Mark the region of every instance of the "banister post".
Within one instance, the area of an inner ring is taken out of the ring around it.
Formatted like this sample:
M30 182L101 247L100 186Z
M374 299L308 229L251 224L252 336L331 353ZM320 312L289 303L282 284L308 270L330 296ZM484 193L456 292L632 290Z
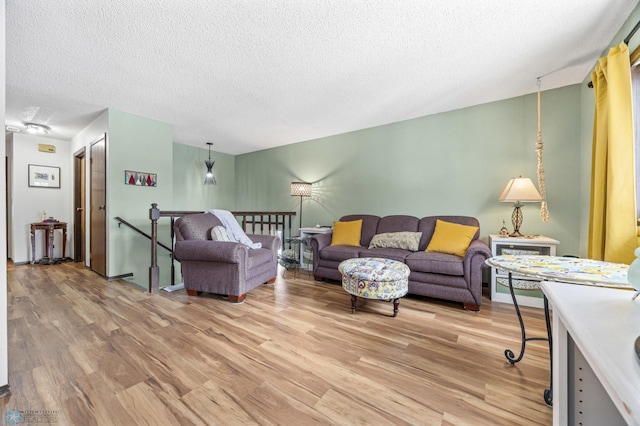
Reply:
M149 217L151 221L151 265L149 269L149 285L148 290L151 294L159 289L159 268L157 264L157 221L160 217L160 211L157 207L157 203L152 203L149 212Z

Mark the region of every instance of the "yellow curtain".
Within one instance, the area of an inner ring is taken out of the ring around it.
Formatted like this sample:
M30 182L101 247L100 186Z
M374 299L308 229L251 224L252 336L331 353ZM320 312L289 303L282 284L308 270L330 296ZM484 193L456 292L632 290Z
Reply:
M627 45L623 43L618 46L610 49L609 54L601 59L592 75L592 80L596 98L593 137L590 216L588 252L589 258L613 262L630 264L635 258L634 251L637 246L635 187L634 142L631 78L629 54Z

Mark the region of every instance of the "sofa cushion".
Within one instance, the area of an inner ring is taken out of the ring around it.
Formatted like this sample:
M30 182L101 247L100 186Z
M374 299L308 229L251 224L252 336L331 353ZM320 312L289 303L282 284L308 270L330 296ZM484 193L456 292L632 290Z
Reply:
M404 263L406 257L412 253L411 251L393 248L373 248L369 249L364 249L360 251L359 256L360 257L382 258L394 260Z
M413 252L418 251L420 240L423 233L417 232L392 232L390 233L383 233L374 235L369 245L369 249L374 248L394 248L408 250Z
M377 229L380 218L379 216L363 214L356 214L352 215L343 216L339 221L352 221L362 219L362 227L360 245L366 247L368 247L372 237L377 233Z
M332 235L331 246L339 245L354 246L360 246L361 233L362 229L362 219L358 220L341 222L343 221L334 222Z
M432 239L426 249L427 252L438 252L456 255L463 257L472 240L479 228L474 226L468 226L444 221L437 219L435 229Z
M405 264L413 271L427 273L443 274L453 276L464 276L464 263L463 259L457 256L449 254L436 252L416 252L408 255L404 260Z
M376 231L376 234L406 231L413 232L418 232L419 219L417 217L406 215L390 215L380 218Z
M320 250L320 259L322 259L339 262L351 258L362 257L358 254L363 250L367 251L365 247L361 247L349 246L339 245L341 246L327 246Z

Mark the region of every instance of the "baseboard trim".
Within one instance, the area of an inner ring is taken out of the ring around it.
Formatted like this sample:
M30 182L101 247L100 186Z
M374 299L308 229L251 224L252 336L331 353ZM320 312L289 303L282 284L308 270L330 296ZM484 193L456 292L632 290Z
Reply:
M109 281L112 281L126 278L131 277L135 276L134 275L133 273L125 273L127 274L123 274L114 276L107 277L108 282Z

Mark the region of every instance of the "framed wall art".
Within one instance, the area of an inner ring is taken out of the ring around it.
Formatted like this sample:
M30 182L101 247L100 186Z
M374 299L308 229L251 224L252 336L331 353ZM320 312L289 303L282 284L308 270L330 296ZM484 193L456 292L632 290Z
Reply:
M60 188L60 167L47 166L30 164L28 166L28 187Z
M140 172L134 171L125 170L125 184L130 185L142 186L153 187L157 187L157 174L153 173Z

